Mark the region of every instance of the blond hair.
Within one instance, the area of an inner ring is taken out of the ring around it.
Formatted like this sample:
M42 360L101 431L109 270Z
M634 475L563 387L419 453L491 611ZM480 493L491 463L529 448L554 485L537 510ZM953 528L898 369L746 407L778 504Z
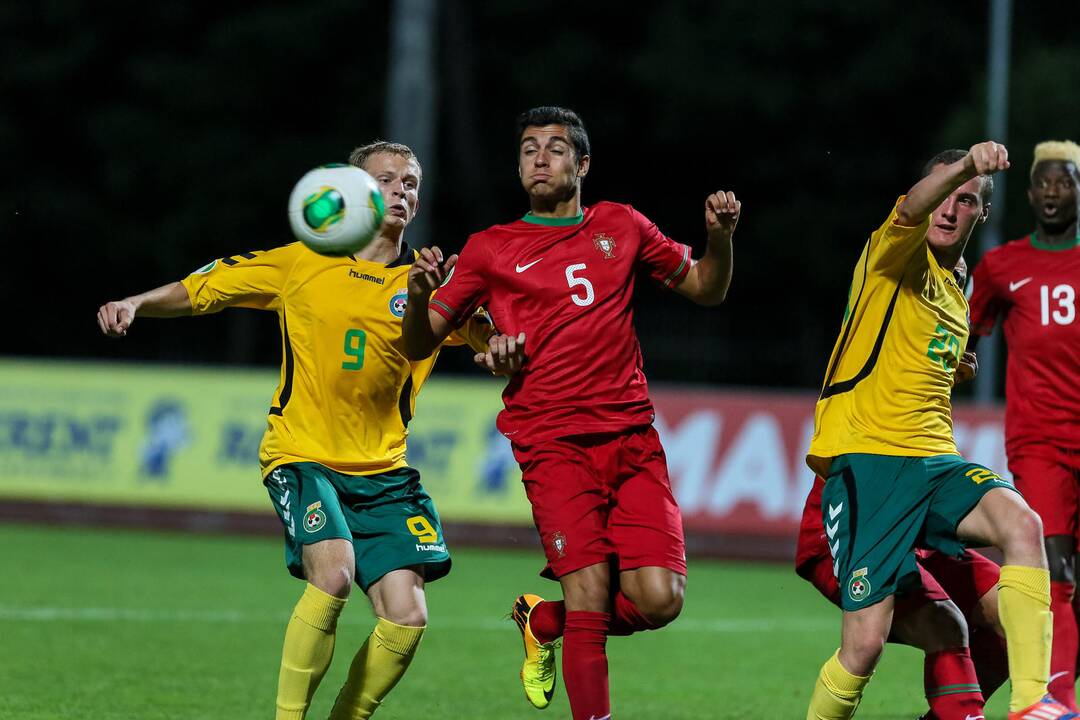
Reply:
M1070 162L1080 170L1080 146L1069 140L1063 141L1046 141L1038 143L1035 147L1033 161L1030 174L1034 174L1036 166L1041 162L1052 161Z
M404 144L380 140L376 140L365 145L357 147L351 152L348 160L349 164L363 169L364 163L373 155L380 153L387 153L397 155L407 159L415 160L419 169L419 161L412 149Z

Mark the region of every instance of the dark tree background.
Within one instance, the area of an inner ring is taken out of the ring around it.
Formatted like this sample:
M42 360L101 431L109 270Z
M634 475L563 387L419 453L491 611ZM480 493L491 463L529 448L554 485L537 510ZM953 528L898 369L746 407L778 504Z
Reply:
M946 146L967 147L984 138L988 3L801 2L541 3L446 0L439 5L438 151L420 194L438 244L457 250L470 232L517 217L528 208L516 176L514 116L534 104L564 104L582 113L593 141L593 168L585 184L585 200L630 201L676 239L703 247L703 197L715 188L734 189L745 203L736 242L735 280L726 305L706 310L642 284L635 316L652 380L789 387L816 386L839 324L853 263L865 238L914 180L923 160ZM200 320L140 321L122 343L101 338L93 318L100 303L180 278L213 258L290 242L284 206L294 180L315 164L343 160L352 147L384 134L382 104L388 67L390 4L350 1L236 3L7 2L0 11L0 143L4 173L0 226L7 255L0 296L7 320L0 351L7 355L275 365L281 349L271 314L239 310ZM1033 144L1045 138L1080 138L1080 5L1019 1L1014 8L1008 142L1014 162L1007 185L1005 236L1016 237L1031 229L1024 193ZM465 357L447 352L441 367L469 371Z

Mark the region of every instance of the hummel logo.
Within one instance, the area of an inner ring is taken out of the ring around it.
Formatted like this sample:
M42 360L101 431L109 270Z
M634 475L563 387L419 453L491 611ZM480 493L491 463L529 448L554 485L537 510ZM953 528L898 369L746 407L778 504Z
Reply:
M827 536L831 539L835 537L836 531L837 533L839 523L837 522L831 525L826 524L826 528L825 526Z
M542 260L543 258L538 259L525 265L516 265L515 268L517 273L521 273L525 271Z
M834 520L838 514L842 511L843 507L842 501L840 504L834 507L830 503L829 510L830 520Z
M1034 278L1028 277L1021 280L1009 283L1009 288L1010 292L1014 292L1029 282Z
M831 555L835 558L840 546L840 541L836 540L834 544L829 546ZM834 569L834 575L837 573Z

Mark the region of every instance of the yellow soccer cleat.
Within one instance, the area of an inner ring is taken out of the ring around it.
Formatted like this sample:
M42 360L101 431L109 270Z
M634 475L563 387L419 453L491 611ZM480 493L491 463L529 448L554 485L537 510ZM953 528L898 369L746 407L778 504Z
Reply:
M545 644L537 641L529 627L528 620L532 609L543 600L540 596L525 594L516 598L510 615L521 631L525 650L525 657L520 674L527 699L537 709L547 709L553 696L556 677L556 666L555 651L558 646L558 640Z

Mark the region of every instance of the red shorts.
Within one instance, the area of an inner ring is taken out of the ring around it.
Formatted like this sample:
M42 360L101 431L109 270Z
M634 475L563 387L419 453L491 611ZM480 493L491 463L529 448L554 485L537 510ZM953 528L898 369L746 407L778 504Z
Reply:
M522 470L524 486L548 561L541 575L554 579L588 566L615 560L619 571L651 566L662 567L686 575L685 547L681 515L671 489L665 455L656 431L651 426L622 432L562 437L527 446L513 445L514 454Z
M1039 514L1043 523L1044 536L1065 535L1080 538L1080 453L1045 444L1025 446L1009 459L1009 469L1013 476L1016 485L1031 508Z
M920 584L897 596L895 611L898 615L915 609L930 602L952 600L965 617L970 618L980 599L996 585L999 578L1000 568L996 563L973 551L967 549L959 559L934 550L919 550L916 555L920 576ZM839 606L839 587L832 570L832 557L826 553L800 566L798 570L799 574L808 580L831 602Z

